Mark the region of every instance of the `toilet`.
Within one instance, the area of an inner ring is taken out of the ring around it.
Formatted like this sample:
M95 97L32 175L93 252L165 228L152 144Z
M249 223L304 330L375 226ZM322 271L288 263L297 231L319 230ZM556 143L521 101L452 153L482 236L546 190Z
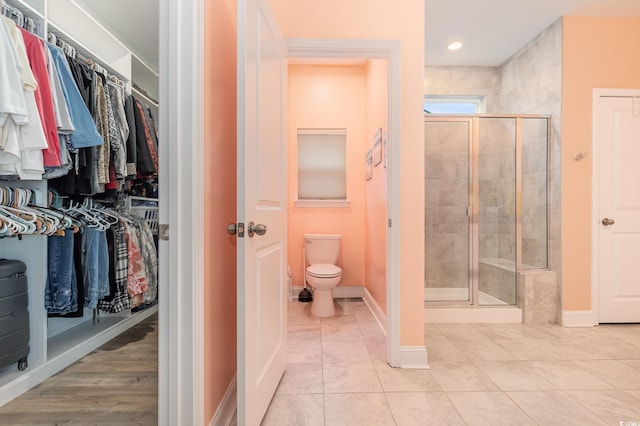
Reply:
M332 317L335 313L335 309L333 299L333 290L341 281L342 273L342 269L336 265L338 259L340 254L341 244L341 235L337 234L304 234L305 277L307 284L311 286L314 290L311 308L311 312L314 316L321 317Z

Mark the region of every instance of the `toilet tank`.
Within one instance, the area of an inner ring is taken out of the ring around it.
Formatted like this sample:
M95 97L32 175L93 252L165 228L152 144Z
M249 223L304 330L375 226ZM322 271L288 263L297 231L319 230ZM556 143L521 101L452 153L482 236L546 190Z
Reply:
M336 264L340 255L341 241L341 235L337 234L304 234L304 244L306 260L307 264Z

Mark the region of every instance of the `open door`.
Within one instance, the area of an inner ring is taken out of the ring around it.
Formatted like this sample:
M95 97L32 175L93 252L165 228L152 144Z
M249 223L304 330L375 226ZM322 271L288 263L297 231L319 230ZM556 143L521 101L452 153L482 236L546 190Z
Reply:
M259 425L275 392L286 366L287 306L286 275L287 237L287 149L285 124L286 112L286 47L266 0L238 0L238 210L238 362L237 369L238 391L238 425Z

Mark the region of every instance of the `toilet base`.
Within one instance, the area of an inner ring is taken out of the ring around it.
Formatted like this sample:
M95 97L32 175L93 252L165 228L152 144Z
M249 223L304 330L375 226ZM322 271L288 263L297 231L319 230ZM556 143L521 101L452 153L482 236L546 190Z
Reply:
M330 317L335 315L335 308L333 298L333 288L324 290L315 289L312 303L311 308L311 312L313 316L320 317Z

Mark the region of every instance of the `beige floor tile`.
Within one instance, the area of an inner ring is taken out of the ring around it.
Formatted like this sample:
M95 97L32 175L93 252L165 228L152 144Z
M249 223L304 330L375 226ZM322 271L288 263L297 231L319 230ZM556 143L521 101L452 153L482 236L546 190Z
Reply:
M550 426L585 425L593 426L606 424L603 420L572 399L565 393L561 391L525 391L523 392L508 392L507 395L537 423L541 425Z
M438 324L434 326L445 336L449 339L464 339L468 340L487 339L487 337L481 331L482 326L475 324Z
M429 360L438 361L468 361L469 359L461 350L442 334L433 334L427 337L425 344L427 348Z
M583 360L606 359L612 358L606 353L604 348L595 341L580 339L553 339L551 340L542 339L537 340L540 344L561 355L568 360Z
M517 360L514 356L492 341L487 339L473 340L465 340L451 339L451 342L467 356L470 360L474 361L478 360L483 361L500 361Z
M640 420L640 405L637 399L623 391L613 390L615 391L568 391L566 392L570 397L601 418L609 424L619 424L620 421L625 421Z
M557 388L532 368L530 362L524 361L487 361L474 363L502 390L505 391L530 390L557 390Z
M266 426L324 426L324 400L322 394L276 394L271 403L261 425Z
M362 337L358 323L353 315L336 318L331 320L323 320L321 326L322 340L325 341L361 340Z
M444 335L442 333L435 324L434 324L428 323L430 324L425 324L425 331L424 329L425 340L427 340L432 336L440 336Z
M435 361L430 363L431 369L431 373L443 390L447 392L462 391L498 391L499 389L480 369L470 362L449 362Z
M388 402L397 425L402 426L422 426L427 424L431 426L461 426L466 424L460 415L453 406L445 394L440 392L424 392L420 393L392 392L386 394Z
M387 401L383 393L352 393L348 394L329 394L325 395L325 425L340 426L371 425L382 426L395 424Z
M640 390L625 390L624 392L629 395L633 397L640 402Z
M603 324L596 327L599 331L605 333L609 337L623 339L628 339L636 341L640 341L640 325L636 324Z
M322 344L322 359L323 363L343 363L366 362L372 361L364 341L362 340L357 340L355 341L324 341Z
M321 364L322 360L322 345L319 337L315 340L293 340L288 342L287 355L287 363L294 363Z
M323 393L323 372L321 364L297 363L288 363L283 376L277 390L277 393Z
M611 385L577 365L571 361L534 361L530 364L535 371L561 390L597 390L614 389Z
M370 361L365 363L351 363L323 364L324 388L324 393L372 392L382 392L382 388L374 367Z
M293 324L289 324L287 337L289 342L307 341L311 340L320 341L321 337L321 330L320 323L316 324L300 323Z
M541 361L546 360L564 360L564 357L547 347L541 345L537 342L528 338L523 338L521 339L498 339L494 340L499 346L514 356L517 360L537 360Z
M365 339L374 339L385 338L384 334L378 323L372 320L370 321L362 321L356 317L360 330L361 335Z
M481 324L481 333L492 340L507 339L511 340L526 339L526 326L519 324Z
M609 359L617 359L621 360L626 359L640 359L640 345L635 345L621 339L618 339L606 337L598 341L598 344L607 355Z
M634 368L640 371L640 360L620 360L621 362Z
M406 369L394 368L390 367L387 363L378 361L379 362L373 362L384 392L400 392L441 391L441 388L431 374L430 370Z
M372 361L381 361L386 362L387 357L386 350L386 339L371 339L369 338L364 340L365 344L370 355Z
M632 339L622 339L620 340L625 342L625 343L640 347L640 337L636 337Z
M634 368L619 361L615 360L603 360L599 361L575 361L575 364L595 375L599 377L611 385L618 389L640 389L640 372Z
M501 392L453 392L447 394L453 405L462 416L468 425L485 425L489 426L506 425L535 425L531 418L507 396Z

